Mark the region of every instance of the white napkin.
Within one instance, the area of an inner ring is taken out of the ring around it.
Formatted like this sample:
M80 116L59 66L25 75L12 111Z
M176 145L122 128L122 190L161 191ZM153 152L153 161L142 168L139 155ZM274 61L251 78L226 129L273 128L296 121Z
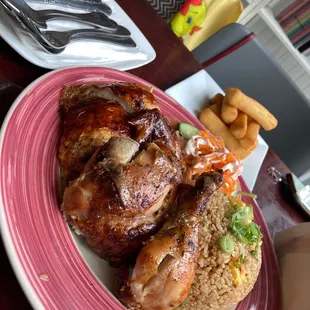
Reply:
M280 268L282 288L283 304L283 310L310 310L310 304L309 294L310 288L310 223L304 223L295 226L287 230L278 233L275 238L275 247Z

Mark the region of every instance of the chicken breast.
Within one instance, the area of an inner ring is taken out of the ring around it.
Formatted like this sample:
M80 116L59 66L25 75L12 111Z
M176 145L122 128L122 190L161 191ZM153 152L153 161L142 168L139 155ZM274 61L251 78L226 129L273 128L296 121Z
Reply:
M97 164L89 171L70 183L64 192L63 209L67 214L76 218L79 220L105 216L108 214L113 214L126 217L152 213L156 212L160 206L155 210L154 206L166 196L170 190L174 176L174 171L171 163L156 145L151 144L146 150L139 154L137 158L131 162L126 164L122 164L117 161L107 157Z
M123 159L122 144L115 141L120 140L130 140L126 143L131 143L132 149L125 149L134 156L137 150L136 145L130 138L114 137L97 152L96 159L92 158L93 168L82 174L67 187L64 193L62 211L71 218L73 225L83 234L94 251L114 265L123 263L136 253L142 246L143 242L156 232L165 219L165 213L174 200L177 186L175 175L175 170L170 160L156 144L151 143L132 160L128 158Z

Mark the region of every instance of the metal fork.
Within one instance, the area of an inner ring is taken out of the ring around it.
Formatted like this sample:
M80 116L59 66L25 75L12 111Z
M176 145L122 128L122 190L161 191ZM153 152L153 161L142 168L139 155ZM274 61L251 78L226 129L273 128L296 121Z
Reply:
M30 7L24 0L3 0L8 7L15 11L18 15L23 14L29 18L41 28L47 28L46 21L54 19L64 19L75 20L84 23L103 28L107 30L112 32L116 30L119 26L116 22L110 19L104 14L99 12L81 13L74 13L57 10L35 10ZM130 36L130 32L126 29L129 34Z
M100 0L89 0L85 1L77 0L31 0L28 2L34 3L38 3L42 4L42 3L50 5L56 5L62 7L69 8L73 8L80 9L92 12L101 12L109 16L112 14L112 10L108 5L104 3Z

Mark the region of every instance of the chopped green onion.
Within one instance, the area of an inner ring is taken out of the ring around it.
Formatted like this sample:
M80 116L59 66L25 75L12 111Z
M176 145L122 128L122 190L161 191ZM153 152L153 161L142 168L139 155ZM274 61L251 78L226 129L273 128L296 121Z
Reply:
M258 249L260 241L263 236L260 230L260 226L253 222L254 216L253 211L253 207L250 205L243 207L238 207L237 205L233 205L231 212L227 215L231 218L231 231L233 235L240 243L244 243L250 245L256 244L255 248L256 249L250 252L253 256L257 257Z
M249 206L242 207L238 207L234 206L234 212L232 215L232 223L235 222L241 223L242 225L246 225L252 222L254 218L253 208L250 204Z
M257 195L252 193L248 193L243 191L238 191L237 190L236 195L241 195L247 197L249 197L255 199L257 198Z
M150 93L153 93L154 88L152 87L150 87L150 91L149 89Z
M257 242L254 250L251 251L251 255L256 258L257 258L258 254L258 252L259 242Z
M241 255L240 256L238 260L235 265L236 268L240 268L242 264L244 257L245 256Z
M220 248L223 252L228 253L232 253L234 250L234 244L232 238L228 236L223 236L222 238L221 236L220 243Z

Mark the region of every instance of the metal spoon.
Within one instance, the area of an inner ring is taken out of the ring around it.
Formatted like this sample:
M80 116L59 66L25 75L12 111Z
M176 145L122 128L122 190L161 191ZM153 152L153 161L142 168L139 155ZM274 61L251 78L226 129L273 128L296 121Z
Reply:
M74 20L96 26L103 28L109 31L114 31L118 28L118 24L114 21L108 18L106 15L99 12L81 13L75 13L67 12L56 10L34 10L23 0L3 0L11 9L15 10L17 14L23 14L29 18L40 27L46 29L47 27L46 21L54 19L65 19ZM129 33L131 32L126 29Z

